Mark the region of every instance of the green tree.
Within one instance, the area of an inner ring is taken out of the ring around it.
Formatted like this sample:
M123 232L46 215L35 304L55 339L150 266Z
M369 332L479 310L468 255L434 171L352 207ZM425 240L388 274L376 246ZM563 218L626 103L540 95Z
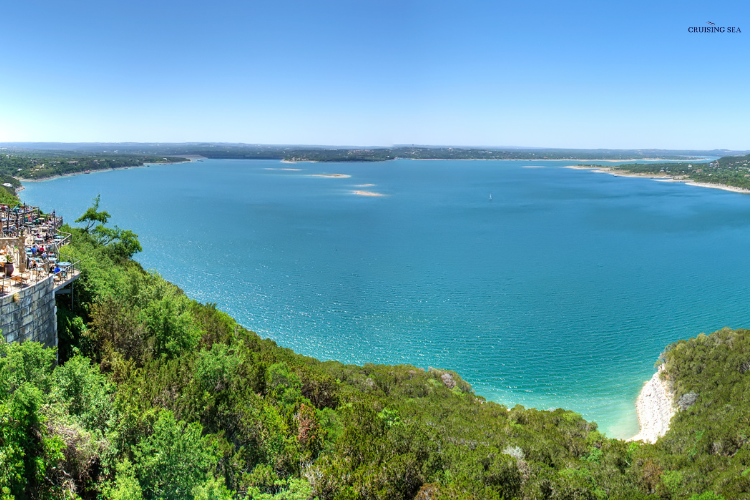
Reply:
M0 401L14 392L25 383L29 383L40 389L44 393L48 393L51 386L51 375L55 360L55 349L46 349L39 343L35 342L13 343L6 343L0 335Z
M134 459L136 474L146 499L181 500L190 496L195 487L203 483L208 477L209 472L215 465L217 458L217 447L209 437L201 437L202 427L199 423L189 423L175 420L171 411L162 411L154 425L153 433L138 443L134 450Z
M59 438L49 436L40 412L44 399L42 392L30 382L23 382L0 406L0 492L4 498L23 498L32 497L45 498L54 488L54 484L48 477L48 470L63 459L61 451L64 445Z
M123 230L116 226L112 228L108 228L103 225L99 225L94 229L92 233L99 243L111 249L115 255L123 259L131 258L135 254L143 250L137 238L137 235L130 230Z
M86 210L86 211L82 216L75 220L76 223L84 223L85 225L83 229L86 233L90 233L93 228L98 225L105 225L108 221L110 217L109 213L105 211L99 211L100 201L100 195L97 195L93 201L93 205Z
M108 248L117 256L122 259L127 259L132 257L136 253L143 250L137 238L137 235L130 230L123 230L116 226L111 228L105 227L111 216L107 211L99 210L100 202L100 194L93 199L93 205L87 209L82 216L75 220L76 223L84 223L83 231L87 234L91 234L99 244Z
M116 465L116 479L114 483L105 485L102 492L103 497L107 500L142 500L143 496L140 484L135 476L135 471L130 461L126 459Z
M53 374L54 383L51 397L52 401L56 402L87 429L91 430L97 429L105 433L107 423L113 412L112 408L114 389L111 383L100 373L98 367L91 365L90 360L82 356L78 355L68 361L62 366L56 368Z

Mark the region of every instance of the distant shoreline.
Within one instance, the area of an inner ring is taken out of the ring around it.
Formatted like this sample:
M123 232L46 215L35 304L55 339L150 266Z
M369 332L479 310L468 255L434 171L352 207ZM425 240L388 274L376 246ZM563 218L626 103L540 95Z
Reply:
M563 162L567 161L596 162L610 162L614 163L619 162L655 161L668 162L700 161L704 159L695 160L697 159L674 159L652 158L610 159L584 159L568 158L564 159L546 158L418 158L397 157L390 159L366 160L335 160L330 161L310 160L305 159L295 160L283 159L279 161L282 163L345 163L349 162L354 163L374 163L394 161L399 160L422 161L552 161Z
M595 173L604 173L618 177L631 177L651 179L660 182L671 182L680 183L693 186L716 189L743 194L750 194L750 189L740 188L718 183L711 183L697 182L687 178L679 178L664 174L635 173L624 171L609 167L601 168L593 166L570 165L562 168L591 171Z
M610 162L614 163L619 162L657 161L666 162L698 161L694 159L692 160L674 159L651 158L629 159L577 159L533 158L526 159L520 158L511 158L507 159L497 158L453 158L449 159L437 158L424 159L418 158L394 158L397 159L403 159L417 161L532 161L550 161L563 162L572 161L591 162L595 161L600 162Z
M150 163L148 162L138 165L102 169L92 170L88 171L88 174L93 174L116 170L147 167L153 165L170 165L195 162L198 159L188 159L190 160L177 162L168 162ZM40 182L65 177L87 174L87 171L77 171L79 172L74 172L50 176L33 179L28 179L19 177L15 177L22 183L29 182ZM21 191L25 189L23 185L15 191Z

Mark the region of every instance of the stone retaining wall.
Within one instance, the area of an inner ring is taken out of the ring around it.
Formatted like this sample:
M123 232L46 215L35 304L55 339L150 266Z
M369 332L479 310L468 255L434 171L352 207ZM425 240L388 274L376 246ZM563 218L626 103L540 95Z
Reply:
M0 298L0 331L7 342L20 342L31 340L40 342L47 347L55 347L57 343L57 336L56 313L53 278L50 277L34 285L9 295Z

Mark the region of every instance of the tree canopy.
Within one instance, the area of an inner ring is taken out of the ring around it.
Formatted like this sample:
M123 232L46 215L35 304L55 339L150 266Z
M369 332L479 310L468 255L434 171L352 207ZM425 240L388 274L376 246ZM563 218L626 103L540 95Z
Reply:
M100 195L97 195L94 199L92 204L81 217L75 220L75 223L84 223L83 232L92 235L100 245L111 248L114 253L122 258L130 258L134 255L142 250L136 234L129 230L123 230L116 226L110 228L105 226L111 217L107 211L99 210L100 204Z

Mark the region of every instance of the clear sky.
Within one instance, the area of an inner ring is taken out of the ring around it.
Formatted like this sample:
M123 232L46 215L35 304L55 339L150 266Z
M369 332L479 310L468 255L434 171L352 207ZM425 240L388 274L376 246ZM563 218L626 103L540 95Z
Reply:
M67 1L25 0L3 2L0 35L0 141L124 141L157 142L210 141L280 144L368 145L427 144L596 148L750 149L750 3L743 1L631 1L627 2L531 1L385 1L187 0ZM707 26L707 20L719 26L740 26L742 34L687 33L690 26Z

